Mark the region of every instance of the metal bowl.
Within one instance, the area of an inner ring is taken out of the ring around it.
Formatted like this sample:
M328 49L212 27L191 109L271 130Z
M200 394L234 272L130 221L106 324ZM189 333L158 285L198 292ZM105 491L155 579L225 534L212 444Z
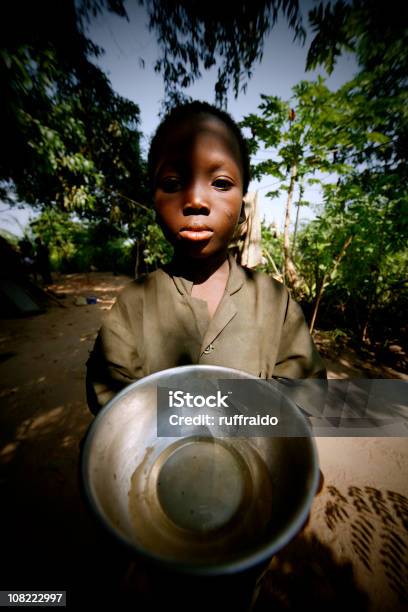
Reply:
M213 437L209 436L157 437L157 387L162 384L174 388L204 380L212 384L221 379L257 379L244 372L217 366L183 366L155 373L140 380L124 389L98 414L89 431L84 444L81 467L84 490L90 506L110 533L133 552L161 565L164 569L211 575L225 574L248 569L266 560L291 540L306 520L317 488L319 471L316 448L305 418L295 404L281 395L275 386L265 382L272 403L280 402L287 417L296 423L297 437ZM256 404L257 397L250 399Z

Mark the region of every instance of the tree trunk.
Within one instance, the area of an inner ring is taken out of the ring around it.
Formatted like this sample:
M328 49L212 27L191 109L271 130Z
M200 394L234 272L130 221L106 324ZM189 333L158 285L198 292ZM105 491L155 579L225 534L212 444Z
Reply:
M339 254L336 258L333 268L329 274L326 273L323 277L317 294L314 308L312 318L309 329L310 333L312 333L317 315L318 310L321 299L325 289L328 285L328 280L332 279L333 276L345 254L347 249L352 241L352 236L349 236L346 240Z
M269 251L264 250L264 254L271 264L274 270L275 276L281 281L283 280L283 276L279 271L272 257L268 252Z
M325 275L323 278L319 288L319 290L317 294L314 308L310 325L309 330L311 334L313 331L315 322L321 299L322 296L325 288L325 284L327 276Z
M139 241L137 240L136 239L134 244L135 256L135 267L134 276L136 280L139 276L139 265L140 267L139 260Z
M286 205L284 231L284 242L283 246L284 252L284 278L288 281L289 286L294 287L298 280L298 278L294 264L291 258L289 232L291 208L294 190L297 178L297 163L293 162L291 167L290 180Z
M296 215L294 231L292 243L292 257L294 260L296 249L296 242L298 226L299 218L300 207L304 191L304 189L303 184L300 184L299 194L299 198L297 204Z
M368 329L374 307L376 300L378 283L379 273L379 269L375 274L374 281L371 293L368 304L365 320L362 331L361 338L362 343L366 344L370 344L370 339L368 333Z
M367 311L366 319L363 327L361 339L363 343L369 343L370 339L368 334L368 330L369 324L371 320L372 313L377 302L377 296L380 271L377 266L374 276L374 280L371 293L369 300ZM384 242L386 234L386 221L388 218L390 202L387 199L381 230L381 239L378 253L381 254L383 250Z

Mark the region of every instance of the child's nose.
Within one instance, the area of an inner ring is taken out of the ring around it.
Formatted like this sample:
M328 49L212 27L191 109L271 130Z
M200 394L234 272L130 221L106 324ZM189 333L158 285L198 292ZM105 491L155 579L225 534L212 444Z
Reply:
M191 183L185 191L185 195L183 209L184 214L193 214L198 213L205 214L209 214L210 210L204 190L196 183Z

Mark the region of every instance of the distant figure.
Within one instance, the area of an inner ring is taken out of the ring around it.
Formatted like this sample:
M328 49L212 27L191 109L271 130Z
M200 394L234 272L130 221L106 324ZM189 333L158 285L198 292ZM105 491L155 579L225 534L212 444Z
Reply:
M18 245L20 253L20 263L22 267L23 273L29 277L32 275L35 283L37 282L37 278L36 261L34 249L32 243L27 239L25 238L19 241Z
M37 271L41 274L44 284L47 285L52 284L52 279L50 269L49 250L46 244L43 243L41 238L39 237L35 239L36 247L36 257Z

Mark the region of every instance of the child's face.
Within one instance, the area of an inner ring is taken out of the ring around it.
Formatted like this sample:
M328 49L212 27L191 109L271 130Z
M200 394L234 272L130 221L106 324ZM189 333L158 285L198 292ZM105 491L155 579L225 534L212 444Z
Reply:
M236 228L243 203L243 182L241 158L238 144L233 134L222 121L210 115L202 115L175 125L169 129L164 139L155 172L154 195L155 206L159 222L166 237L180 254L192 258L208 258L226 250Z

